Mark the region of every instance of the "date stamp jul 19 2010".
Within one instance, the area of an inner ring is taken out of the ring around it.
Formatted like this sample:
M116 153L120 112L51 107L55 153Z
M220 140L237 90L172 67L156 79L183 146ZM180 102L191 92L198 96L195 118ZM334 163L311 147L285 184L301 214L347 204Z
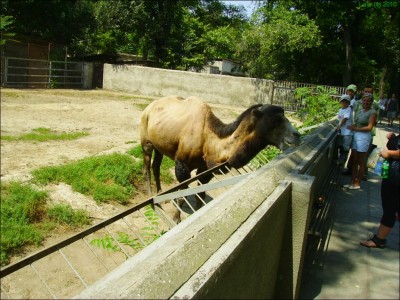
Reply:
M361 9L371 9L375 8L379 9L388 8L395 8L399 6L400 6L400 1L360 1L358 7Z

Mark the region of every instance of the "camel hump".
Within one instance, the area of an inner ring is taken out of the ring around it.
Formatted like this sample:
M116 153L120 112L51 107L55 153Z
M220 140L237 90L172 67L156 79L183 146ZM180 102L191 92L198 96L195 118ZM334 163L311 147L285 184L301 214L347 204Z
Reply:
M164 97L160 98L152 102L145 110L147 112L157 109L164 109L171 112L172 115L177 115L178 111L181 109L192 111L195 110L206 112L210 109L209 105L203 100L200 97L192 96L185 98L181 96L173 95ZM178 110L175 113L174 110Z

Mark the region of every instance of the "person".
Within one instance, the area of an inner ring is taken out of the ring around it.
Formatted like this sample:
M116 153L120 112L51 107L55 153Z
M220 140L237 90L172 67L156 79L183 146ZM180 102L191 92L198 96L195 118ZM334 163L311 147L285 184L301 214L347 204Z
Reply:
M357 91L357 86L354 84L350 84L346 89L345 93L350 97L350 105L349 105L352 110L356 102L355 96Z
M386 108L387 98L382 94L381 94L378 101L379 110L378 111L378 123L381 124L384 117L386 117Z
M346 162L351 145L353 134L347 127L352 124L352 110L350 106L350 95L345 94L340 97L340 103L341 107L338 112L338 117L339 123L337 127L337 131L339 132L338 146L339 150L339 156L338 163L343 164Z
M353 137L351 149L353 154L352 169L352 175L351 184L345 185L346 188L353 190L360 189L360 183L365 173L367 155L370 145L372 137L371 132L376 123L377 113L372 107L373 100L372 99L372 94L368 93L364 93L362 100L362 109L357 111L354 116L353 124L347 127L349 129L353 132Z
M388 141L386 147L388 148L383 150L378 154L389 161L393 172L390 171L389 178L383 178L381 184L381 201L383 213L377 233L375 234L369 239L360 243L362 246L370 248L385 248L386 238L389 234L395 223L396 217L399 215L400 189L400 133L396 136L393 131L387 135ZM394 165L397 164L397 167Z
M398 107L398 101L396 98L394 93L393 93L391 98L388 100L387 105L387 111L388 125L389 127L393 127L393 122L396 117L397 117Z
M361 97L359 100L355 100L355 102L353 105L353 118L354 120L354 115L358 113L362 110L362 102L361 100L363 95L367 93L371 94L373 100L373 89L372 85L366 85L362 91L361 92ZM368 150L368 153L366 157L365 166L365 173L362 178L365 181L369 180L368 179L368 172L367 161L368 155L372 150L373 138L376 134L376 130L375 126L376 124L375 123L371 133L372 136ZM343 175L352 175L352 164L354 155L353 150L351 150L349 159L348 160L346 169L343 173ZM372 106L373 109L377 112L379 108L377 101L373 101ZM353 99L356 99L356 95L355 98Z

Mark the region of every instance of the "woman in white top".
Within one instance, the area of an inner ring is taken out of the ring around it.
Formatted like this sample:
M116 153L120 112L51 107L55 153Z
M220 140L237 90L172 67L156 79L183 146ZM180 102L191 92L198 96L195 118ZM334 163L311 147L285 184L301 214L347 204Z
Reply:
M368 93L364 93L362 100L362 109L355 109L354 120L354 124L347 127L353 132L352 148L352 152L354 152L354 159L352 165L352 179L351 184L344 186L352 190L360 189L360 183L365 172L367 155L372 138L371 131L376 124L377 112L372 107L372 94Z

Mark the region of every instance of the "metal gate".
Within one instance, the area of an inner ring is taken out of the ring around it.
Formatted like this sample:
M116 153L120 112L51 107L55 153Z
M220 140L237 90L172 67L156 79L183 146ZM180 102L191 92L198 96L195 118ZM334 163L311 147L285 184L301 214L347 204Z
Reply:
M72 297L120 265L171 228L177 224L163 208L164 203L168 202L181 214L181 219L185 219L198 210L196 199L204 205L228 189L232 185L243 179L252 172L269 162L266 153L262 151L245 166L239 169L228 168L227 163L219 165L183 182L164 192L152 197L140 204L101 222L62 241L1 269L0 273L1 283L1 299L20 298L68 298ZM209 183L203 185L200 179L213 173L213 177Z
M82 62L52 61L48 60L28 59L9 57L4 57L4 64L2 70L4 73L2 77L2 85L6 87L14 87L23 88L27 87L42 88L82 88L84 83L84 66Z

